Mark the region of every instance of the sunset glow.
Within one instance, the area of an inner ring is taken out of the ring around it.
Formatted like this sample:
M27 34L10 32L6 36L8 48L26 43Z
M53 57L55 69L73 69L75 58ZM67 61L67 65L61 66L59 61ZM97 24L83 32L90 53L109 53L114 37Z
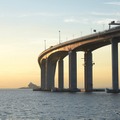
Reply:
M36 83L34 84L40 85L40 69L37 60L40 53L45 49L44 40L46 40L46 49L59 43L59 29L61 32L61 43L71 39L93 33L94 28L98 32L109 28L108 24L113 20L120 21L120 2L111 0L92 0L92 2L89 0L18 0L1 0L0 3L0 69L0 88L17 88L21 87L26 86L31 82ZM93 59L95 63L93 73L94 87L111 87L111 45L104 47L94 51L93 54ZM83 87L84 73L83 75L84 65L83 67L84 62L82 58L85 56L81 51L78 55L78 70L81 76L78 76L78 87ZM65 86L68 86L68 60L66 57L65 64L66 69L65 73L66 82L65 80ZM119 49L120 52L120 46Z

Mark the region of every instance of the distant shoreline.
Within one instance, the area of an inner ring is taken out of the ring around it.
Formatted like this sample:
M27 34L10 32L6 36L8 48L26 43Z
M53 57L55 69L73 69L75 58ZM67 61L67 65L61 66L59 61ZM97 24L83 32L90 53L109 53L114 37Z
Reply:
M25 87L21 87L19 88L17 89L31 89L33 88Z

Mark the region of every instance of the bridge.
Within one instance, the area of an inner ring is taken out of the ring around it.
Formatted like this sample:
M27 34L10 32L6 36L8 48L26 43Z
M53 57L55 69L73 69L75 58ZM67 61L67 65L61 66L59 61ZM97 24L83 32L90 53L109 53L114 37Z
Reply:
M119 91L118 69L118 44L120 41L120 27L116 27L100 32L89 35L82 37L77 38L63 43L57 44L59 45L52 46L41 53L38 58L38 62L41 70L41 90L45 91L49 91L54 90L55 86L55 79L54 81L55 75L56 65L58 62L58 90L64 90L64 60L63 60L67 55L69 58L69 90L72 91L78 91L77 86L77 59L76 55L78 51L83 51L84 53L84 64L85 62L84 69L84 88L85 92L92 92L93 90L93 71L92 52L95 50L104 46L112 44L111 45L112 52L111 50L112 58L112 88L111 92L116 93L120 92Z

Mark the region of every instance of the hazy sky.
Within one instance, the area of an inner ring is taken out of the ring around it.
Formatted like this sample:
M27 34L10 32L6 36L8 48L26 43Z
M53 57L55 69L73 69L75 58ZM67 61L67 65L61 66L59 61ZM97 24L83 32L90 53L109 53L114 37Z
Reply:
M97 31L101 31L108 28L108 23L113 20L120 21L120 1L118 0L102 0L0 0L0 69L0 88L15 88L23 86L27 86L30 81L39 85L40 73L39 67L37 61L38 56L44 49L44 40L46 40L46 44L47 48L53 45L58 44L59 40L58 39L58 31L61 31L61 42L72 39L76 37L83 36L87 34L91 34L91 30L96 29ZM111 72L111 63L110 46L108 46L93 52L94 56L95 63L94 70L94 82L96 86L111 86L111 80L110 76ZM78 63L83 72L83 65L83 60L80 59ZM81 76L82 78L78 78L83 80L83 73L82 71ZM83 53L80 53L80 57L83 57Z

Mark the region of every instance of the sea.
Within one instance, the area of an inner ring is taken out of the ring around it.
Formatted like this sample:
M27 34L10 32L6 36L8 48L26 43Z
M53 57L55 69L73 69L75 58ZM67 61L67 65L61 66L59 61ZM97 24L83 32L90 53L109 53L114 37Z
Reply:
M120 94L116 94L101 92L94 92L90 93L80 92L76 93L62 92L51 92L35 91L28 89L0 89L0 120L120 120Z

